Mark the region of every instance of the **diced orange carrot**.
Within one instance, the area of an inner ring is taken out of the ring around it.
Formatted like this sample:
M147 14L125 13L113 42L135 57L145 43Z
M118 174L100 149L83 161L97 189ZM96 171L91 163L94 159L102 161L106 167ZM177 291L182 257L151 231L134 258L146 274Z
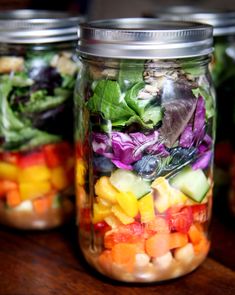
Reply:
M13 190L9 190L6 195L7 205L11 207L13 207L19 205L21 201L20 194L18 189L11 189Z
M145 246L146 252L149 256L154 257L159 257L165 254L169 251L169 234L155 234L155 235L146 240Z
M48 194L48 195L34 199L33 202L33 206L36 213L41 214L42 214L48 211L48 210L51 206L52 204L52 200L53 196L50 194Z
M195 245L194 246L194 250L195 254L205 254L205 256L208 252L210 247L210 243L206 238L202 238L204 239L201 239L199 243Z
M17 187L18 187L16 182L11 181L7 180L0 180L0 197L1 197L5 196L8 191L11 190L17 189Z
M200 225L196 224L192 224L190 228L188 233L189 239L194 245L199 243L201 240L205 238L202 227Z
M153 220L150 221L145 224L145 233L146 237L149 237L157 233L164 234L162 233L166 234L170 233L170 231L168 223L165 218L156 216Z
M159 233L146 240L145 247L147 254L153 257L159 257L167 253L169 250L185 246L188 242L188 238L186 234L181 233L161 234Z
M133 272L135 260L135 256L137 252L137 249L135 244L123 243L119 243L114 246L111 251L111 254L113 262L114 262L121 265L129 272Z
M178 232L174 232L176 233L171 233L169 236L169 248L172 249L173 249L185 246L188 242L188 239L187 234L180 233Z
M112 263L113 263L112 259L111 252L110 250L106 250L104 251L99 255L98 259L98 263L103 271L107 274L110 274L111 273Z

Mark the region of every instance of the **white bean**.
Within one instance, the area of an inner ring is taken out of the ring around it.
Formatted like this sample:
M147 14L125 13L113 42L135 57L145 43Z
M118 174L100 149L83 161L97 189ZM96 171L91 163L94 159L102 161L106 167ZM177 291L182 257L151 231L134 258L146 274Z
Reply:
M195 255L193 245L190 243L189 243L183 247L179 248L175 250L174 255L175 259L185 264L190 264L193 259Z
M170 267L173 261L173 257L171 252L169 250L167 253L159 257L154 258L153 260L153 264L157 267L162 269L166 269Z

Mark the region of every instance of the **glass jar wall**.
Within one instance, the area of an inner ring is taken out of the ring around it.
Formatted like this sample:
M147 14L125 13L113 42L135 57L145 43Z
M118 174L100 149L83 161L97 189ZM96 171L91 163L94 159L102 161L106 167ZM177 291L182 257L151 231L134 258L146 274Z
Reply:
M212 172L215 110L214 93L208 69L209 56L211 51L212 31L210 26L197 25L189 23L169 22L160 22L155 20L126 19L91 23L81 27L81 40L79 44L82 66L75 91L75 99L76 177L77 213L79 229L80 247L87 261L101 273L117 280L132 282L156 282L181 276L193 270L205 259L210 247L208 229L211 213L213 178ZM197 47L195 53L188 47L189 43ZM90 40L92 35L96 40Z
M20 229L46 229L61 225L71 217L74 209L73 200L73 182L74 166L73 139L72 98L76 75L78 70L78 62L74 53L77 37L77 25L80 18L61 13L26 11L7 12L0 14L0 132L0 223Z
M165 7L155 10L154 16L164 19L179 20L192 20L198 22L210 24L214 27L214 52L212 61L210 65L211 72L217 95L217 126L215 152L215 209L226 216L230 207L231 210L234 214L235 194L234 180L235 160L234 144L235 108L235 21L235 11L227 10L210 9L194 6L180 6Z

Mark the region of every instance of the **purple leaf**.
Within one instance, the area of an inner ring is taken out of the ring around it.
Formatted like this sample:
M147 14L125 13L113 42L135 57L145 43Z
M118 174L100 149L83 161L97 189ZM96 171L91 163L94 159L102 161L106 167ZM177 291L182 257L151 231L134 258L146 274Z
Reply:
M109 134L97 133L93 133L93 137L92 142L93 151L98 154L106 157L112 160L112 161L117 167L129 170L132 169L131 164L140 160L143 156L143 154L147 154L160 155L165 157L170 155L168 151L167 151L162 143L158 142L158 132L156 131L147 134L139 133L141 132L129 133L129 134L116 131Z
M127 134L119 132L112 132L112 143L113 155L113 159L116 160L120 161L123 163L128 165L134 162L139 160L142 156L142 154L140 153L135 153L135 149L137 148L131 137Z
M198 160L195 161L192 165L192 169L196 170L199 169L203 169L207 168L210 162L212 155L212 151L210 150L206 152L201 154L201 155Z
M205 117L206 111L205 106L205 102L202 96L199 96L197 102L195 114L194 119L193 131L194 133L194 140L197 142L201 141L200 140L204 135Z
M196 107L197 100L193 98L187 99L177 99L167 102L163 104L164 110L164 116L162 121L162 125L159 131L164 144L168 147L171 148L175 143L179 137L186 127L194 112Z
M123 163L120 161L116 160L112 160L113 164L117 167L121 169L128 170L133 170L132 166L131 165L127 165Z
M191 147L193 142L194 136L193 130L192 128L192 124L188 124L184 130L180 137L179 145L182 147L187 148Z
M99 133L93 133L92 136L92 147L94 152L100 155L102 155L108 158L112 159L113 155L112 148L112 143L111 139L107 134Z

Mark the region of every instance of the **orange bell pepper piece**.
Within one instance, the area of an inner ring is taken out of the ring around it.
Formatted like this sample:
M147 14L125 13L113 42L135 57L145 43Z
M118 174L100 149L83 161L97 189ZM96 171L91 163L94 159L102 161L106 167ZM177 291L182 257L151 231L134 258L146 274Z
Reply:
M20 194L18 189L12 189L7 192L6 197L7 205L10 207L14 207L20 204L21 203L21 199Z

